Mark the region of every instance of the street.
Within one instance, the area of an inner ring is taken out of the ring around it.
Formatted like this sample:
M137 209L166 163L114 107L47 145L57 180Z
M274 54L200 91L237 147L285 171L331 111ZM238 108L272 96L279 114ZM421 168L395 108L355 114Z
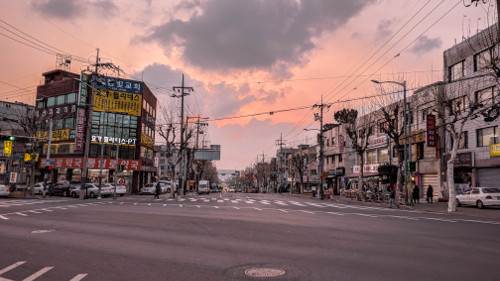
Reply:
M457 214L452 215L416 210L396 209L274 194L219 193L171 199L165 194L159 200L149 196L128 196L115 200L111 198L82 200L57 197L42 199L0 199L0 280L253 280L478 280L498 280L500 248L500 220L495 218L483 218Z

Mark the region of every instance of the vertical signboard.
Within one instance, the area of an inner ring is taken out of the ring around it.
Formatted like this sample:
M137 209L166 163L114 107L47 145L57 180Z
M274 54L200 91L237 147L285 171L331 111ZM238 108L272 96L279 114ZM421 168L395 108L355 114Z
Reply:
M82 72L81 75L80 81L80 85L78 99L78 106L81 107L85 107L87 103L88 89L88 75Z
M86 121L85 114L85 109L83 108L78 108L77 119L77 123L76 142L76 150L80 151L84 149L84 144L85 142L84 137L85 119Z
M12 141L4 141L4 155L6 156L10 156L12 152Z
M427 129L426 127L427 133L427 146L430 147L436 147L436 119L434 115L428 115L426 116L427 124Z
M341 134L341 136L339 136L339 152L342 153L343 153L344 149L344 138Z

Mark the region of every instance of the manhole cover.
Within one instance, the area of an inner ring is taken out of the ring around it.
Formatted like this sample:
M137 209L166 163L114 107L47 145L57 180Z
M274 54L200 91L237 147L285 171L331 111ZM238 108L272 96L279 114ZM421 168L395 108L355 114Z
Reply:
M286 273L285 270L272 268L253 268L245 270L245 274L248 276L253 277L258 277L256 278L263 277L276 277L284 275Z

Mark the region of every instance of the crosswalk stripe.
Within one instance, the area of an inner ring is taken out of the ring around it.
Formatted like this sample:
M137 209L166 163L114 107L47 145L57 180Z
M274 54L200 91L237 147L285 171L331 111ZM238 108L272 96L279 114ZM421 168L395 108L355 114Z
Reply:
M1 270L0 271L0 275L2 275L2 274L11 270L27 262L25 261L20 261L18 262L17 262Z
M79 281L86 277L88 274L79 274L77 275L70 280L71 281Z
M22 216L28 216L28 215L21 212L18 212L14 213Z
M39 277L45 273L54 268L52 267L46 267L42 269L28 277L22 280L25 281L32 281Z

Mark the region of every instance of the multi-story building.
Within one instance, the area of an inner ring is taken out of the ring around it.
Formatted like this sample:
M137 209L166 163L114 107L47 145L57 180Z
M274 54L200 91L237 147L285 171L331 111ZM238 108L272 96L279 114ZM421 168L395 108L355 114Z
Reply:
M10 102L0 101L0 183L9 184L11 180L11 172L15 172L14 179L16 184L24 184L28 183L29 179L31 161L32 149L35 144L30 136L32 132L34 124L33 115L34 107L29 105L17 102ZM30 154L30 157L25 157L26 152Z
M50 129L38 132L38 136L47 139L51 136L49 161L45 161L48 141L44 146L39 164L40 169L51 165L50 180L69 180L80 181L85 172L89 181L98 182L101 174L104 182L113 182L114 176L118 174L118 182L128 186L130 192L137 192L143 182L147 182L156 171L153 165L153 153L157 98L143 82L124 79L116 77L108 77L92 74L78 74L58 69L44 73L45 83L37 88L36 116L40 122L52 123Z
M498 117L499 94L498 73L494 73L492 66L494 64L498 67L499 52L498 43L500 39L497 33L497 23L493 26L450 48L444 52L444 67L445 93L447 97L453 104L453 109L458 112L471 110L469 104L478 104L482 106L477 117L466 122L462 133L458 151L458 158L455 162L454 175L455 184L460 184L465 188L470 185L475 186L487 186L500 187L500 182L497 175L500 171L500 159L498 151L500 151L500 142L498 138L498 132L500 121ZM446 152L450 150L452 143L450 136L446 133L445 140L445 146ZM448 117L446 123L452 119ZM497 108L496 112L492 109Z

